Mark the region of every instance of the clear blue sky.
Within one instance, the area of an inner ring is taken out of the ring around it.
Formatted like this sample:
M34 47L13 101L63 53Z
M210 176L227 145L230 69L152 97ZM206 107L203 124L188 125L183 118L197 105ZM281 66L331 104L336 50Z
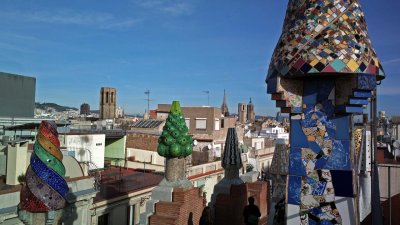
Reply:
M0 71L37 77L36 101L54 102L59 104L78 107L83 102L88 102L93 110L98 108L99 90L101 86L109 86L117 88L117 104L124 107L128 113L143 113L147 105L144 92L150 88L152 100L151 108L155 108L157 103L168 103L174 100L180 100L182 105L207 105L207 96L203 91L210 90L210 105L221 106L224 87L228 94L228 105L231 112L237 112L237 102L247 102L252 97L257 114L272 114L276 112L275 104L266 93L265 77L272 52L281 32L287 1L275 0L122 0L115 1L95 0L73 0L65 1L43 0L0 0ZM361 0L366 16L372 42L387 72L387 79L383 81L379 91L381 93L379 105L390 114L400 114L400 12L400 2L396 0Z

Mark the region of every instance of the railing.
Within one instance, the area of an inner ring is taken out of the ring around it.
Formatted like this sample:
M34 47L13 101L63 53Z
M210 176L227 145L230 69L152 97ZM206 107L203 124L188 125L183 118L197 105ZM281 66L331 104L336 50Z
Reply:
M74 152L79 154L80 150L83 150L84 154L82 157L81 154L78 161L87 165L88 170L87 172L89 176L94 177L94 182L93 187L94 185L95 190L99 190L100 188L101 175L100 171L98 167L92 160L92 153L89 149L85 148L77 147L67 147L67 151L74 151ZM89 157L89 159L86 158Z
M392 182L391 173L396 167L397 169L395 170L400 170L400 165L394 164L378 164L378 168L386 168L387 170L387 199L389 202L389 224L392 225L392 185L391 186ZM383 179L385 178L381 177L380 181L381 183ZM383 172L381 169L379 172ZM380 192L382 193L382 189ZM399 192L399 190L396 191ZM394 193L397 194L399 193ZM396 188L396 185L395 186Z

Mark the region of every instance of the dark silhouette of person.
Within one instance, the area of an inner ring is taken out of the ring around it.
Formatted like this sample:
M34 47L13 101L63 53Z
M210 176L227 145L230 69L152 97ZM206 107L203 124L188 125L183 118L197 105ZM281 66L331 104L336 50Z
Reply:
M253 197L249 197L248 199L249 205L246 206L243 211L244 221L246 225L258 225L259 218L261 215L259 208L254 204L254 200L255 201Z
M280 225L285 224L285 198L282 198L275 206L275 208L274 223L272 224L276 225Z
M191 211L189 214L188 223L186 224L190 225L194 225L193 220L193 214Z
M211 208L208 206L204 208L200 219L199 225L210 225L214 224L212 222L211 212Z

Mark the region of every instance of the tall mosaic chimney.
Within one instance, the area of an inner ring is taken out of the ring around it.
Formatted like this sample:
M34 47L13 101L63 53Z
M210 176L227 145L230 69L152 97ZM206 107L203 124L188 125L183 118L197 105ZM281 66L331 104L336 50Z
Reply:
M362 114L378 82L385 78L385 74L369 38L364 14L358 0L339 0L335 1L311 0L289 0L282 33L272 57L266 81L268 85L268 92L282 112L290 114L290 143L285 204L287 224L358 224L356 185L356 167L359 158L352 144L354 140L352 114Z

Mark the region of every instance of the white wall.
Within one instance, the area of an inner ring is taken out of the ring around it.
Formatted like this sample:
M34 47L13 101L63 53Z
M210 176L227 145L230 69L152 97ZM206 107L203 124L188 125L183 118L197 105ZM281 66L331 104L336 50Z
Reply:
M62 147L63 148L67 148L68 151L75 151L75 158L80 162L90 162L90 153L91 155L91 162L95 164L97 168L104 168L105 144L105 134L83 134L85 135L77 134L78 135L70 134L63 134L58 136ZM91 170L96 168L90 167Z
M212 147L214 154L215 157L221 157L223 149L222 148L222 144L217 144L213 143L212 146Z
M214 188L214 187L219 181L219 176L221 180L224 177L223 172L221 173L215 173L213 174L199 179L193 180L192 181L195 187L200 187L198 186L204 184L201 189L204 192L202 193L206 192L206 199L208 204L211 200L211 198Z
M266 139L262 138L251 138L251 147L256 150L259 150L264 148L264 140Z
M130 148L127 148L127 156L130 157L134 156L135 157L135 161L142 162L150 163L151 164L160 165L164 166L165 164L165 158L159 155L158 154L157 152L153 151Z
M224 176L224 171L219 171L203 176L201 176L191 180L194 186L197 187L204 185L202 188L202 192L206 192L206 196L207 202L210 202L212 193L213 193L214 187ZM218 170L222 168L221 165L221 161L217 161L215 162L209 163L190 167L188 173L188 177L193 176L204 174L209 172Z

